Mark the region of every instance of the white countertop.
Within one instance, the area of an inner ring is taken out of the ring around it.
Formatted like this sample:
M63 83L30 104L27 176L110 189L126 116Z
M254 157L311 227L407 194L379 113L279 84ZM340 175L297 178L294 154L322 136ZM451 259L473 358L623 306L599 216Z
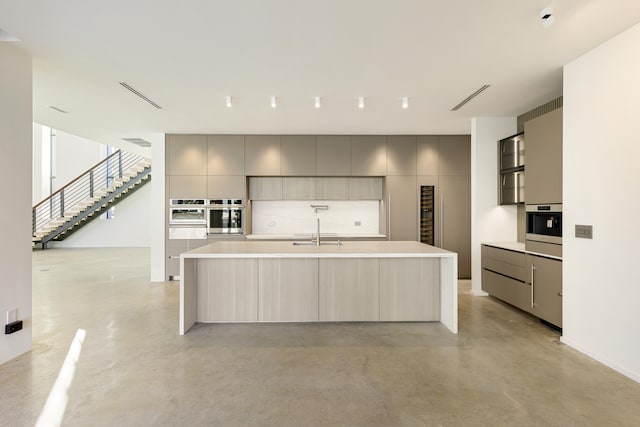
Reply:
M508 250L534 255L557 260L562 260L562 257L555 256L537 252L531 251L527 251L525 248L525 243L519 242L483 242L482 245L485 245Z
M312 245L294 245L290 242L272 241L220 241L181 254L181 258L415 258L443 258L456 257L456 253L413 241L352 241L342 242L342 246L332 245L323 245L319 247Z
M315 233L301 233L299 234L250 234L245 236L247 240L308 240L315 236ZM348 239L354 239L361 238L365 239L376 238L385 239L388 237L383 234L356 234L320 233L321 238L326 238L327 240Z

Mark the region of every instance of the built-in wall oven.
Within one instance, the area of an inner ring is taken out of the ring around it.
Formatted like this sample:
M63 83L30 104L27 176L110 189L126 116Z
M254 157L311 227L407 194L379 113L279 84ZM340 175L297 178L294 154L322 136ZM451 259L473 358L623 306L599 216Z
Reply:
M548 205L526 205L526 232L525 239L530 241L562 245L562 204L550 204Z
M170 199L169 206L169 239L207 239L207 210L208 200L204 199Z
M207 208L207 225L209 234L244 234L244 200L240 199L210 199Z

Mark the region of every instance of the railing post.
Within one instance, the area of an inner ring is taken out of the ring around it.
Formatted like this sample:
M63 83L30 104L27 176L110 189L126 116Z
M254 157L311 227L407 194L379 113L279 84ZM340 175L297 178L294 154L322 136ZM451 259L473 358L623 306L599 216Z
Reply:
M35 235L37 223L36 218L37 218L36 213L37 209L32 209L32 233Z
M60 217L63 217L64 215L64 191L63 189L60 193Z
M123 175L122 168L122 152L120 149L118 152L119 171L119 176L121 179Z
M90 184L89 193L89 197L93 198L94 194L94 182L93 169L92 171L91 169L89 178Z

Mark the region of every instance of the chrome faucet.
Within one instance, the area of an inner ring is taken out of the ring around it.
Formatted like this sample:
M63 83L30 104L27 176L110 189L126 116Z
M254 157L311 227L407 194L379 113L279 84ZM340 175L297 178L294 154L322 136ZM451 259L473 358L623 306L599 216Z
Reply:
M318 248L321 244L320 237L320 218L317 218L317 231L316 242L316 246L318 246Z

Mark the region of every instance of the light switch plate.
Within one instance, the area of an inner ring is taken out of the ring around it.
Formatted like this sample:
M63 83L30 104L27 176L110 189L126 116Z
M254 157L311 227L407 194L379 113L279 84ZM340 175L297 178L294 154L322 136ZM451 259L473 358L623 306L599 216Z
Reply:
M592 239L593 237L593 233L592 226L590 225L575 225L575 237L577 238L581 238Z

